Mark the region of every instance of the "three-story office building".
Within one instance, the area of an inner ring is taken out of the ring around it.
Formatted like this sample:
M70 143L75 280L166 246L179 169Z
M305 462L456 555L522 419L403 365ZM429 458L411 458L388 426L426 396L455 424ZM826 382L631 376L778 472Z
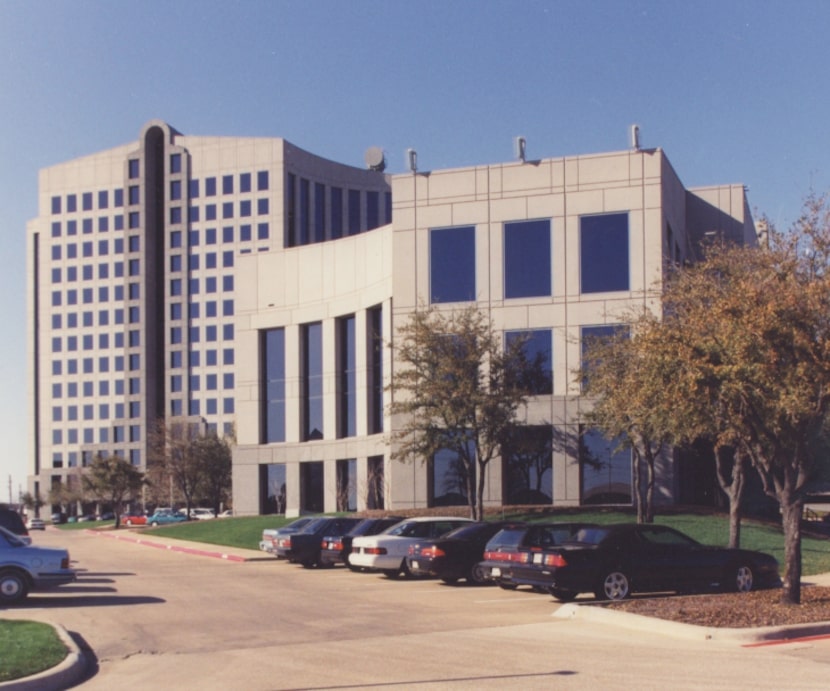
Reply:
M487 312L504 341L519 337L547 363L547 376L523 412L523 437L487 468L486 503L567 505L632 502L631 458L584 425L577 371L585 339L615 328L632 308L659 309L659 287L666 264L695 261L701 242L713 233L741 242L757 242L742 185L686 189L660 148L391 175L326 161L279 139L192 137L155 120L145 125L137 142L42 170L38 217L28 225L31 414L31 490L45 491L99 454L117 454L146 468L148 432L160 417L190 418L221 433L236 429L233 471L235 512L246 513L422 508L466 502L463 478L451 452L410 464L391 460L390 435L398 421L388 416L396 329L425 304L445 311L472 304ZM661 460L658 496L667 503L681 495L682 467L670 454Z

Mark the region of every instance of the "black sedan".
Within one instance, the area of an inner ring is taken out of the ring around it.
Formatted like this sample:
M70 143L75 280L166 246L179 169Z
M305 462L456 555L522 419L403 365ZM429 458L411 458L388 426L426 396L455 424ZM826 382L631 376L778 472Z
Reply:
M293 563L299 563L308 568L320 565L320 560L322 539L326 534L347 532L360 522L360 518L352 517L332 517L321 520L313 521L296 533L276 536L273 541L273 553L279 558L283 558Z
M559 601L570 601L583 592L592 592L598 600L619 600L626 598L633 592L693 592L719 590L746 592L761 587L772 587L780 584L777 561L770 555L755 551L705 546L682 533L669 527L651 524L618 524L590 527L579 530L572 540L560 546L535 553L530 563L513 565L513 576L547 589Z
M442 537L419 543L410 546L407 558L407 566L412 574L418 576L435 576L449 584L455 583L460 579L465 579L468 584L480 585L488 581L487 575L480 565L485 547L493 536L509 524L501 522L482 522L462 526Z
M327 533L321 541L320 566L333 566L338 563L348 564L348 556L351 552L353 537L378 534L401 521L404 517L395 516L376 518L365 518L344 534Z
M513 578L514 566L532 561L532 555L544 549L562 544L573 537L581 529L591 524L583 523L545 523L527 524L518 523L508 525L494 535L485 548L482 561L479 566L480 570L487 579L493 581L505 589L515 589L519 584L536 585L525 581L516 582ZM542 588L545 593L548 588Z

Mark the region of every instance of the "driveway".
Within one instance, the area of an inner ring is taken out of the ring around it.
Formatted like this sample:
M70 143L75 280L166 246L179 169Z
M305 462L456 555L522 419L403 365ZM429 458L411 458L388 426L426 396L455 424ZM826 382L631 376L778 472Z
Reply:
M2 617L40 620L61 624L93 651L97 666L80 688L99 690L165 687L180 689L338 689L358 688L549 689L669 688L675 689L778 688L825 689L830 672L828 650L819 641L805 653L804 646L751 649L725 643L678 640L658 634L551 617L557 606L549 596L524 591L446 586L435 581L393 581L377 575L353 573L345 569L309 570L268 558L243 563L165 550L80 532L49 530L35 538L36 543L67 546L79 572L79 583L45 594L33 594L23 605L2 611Z

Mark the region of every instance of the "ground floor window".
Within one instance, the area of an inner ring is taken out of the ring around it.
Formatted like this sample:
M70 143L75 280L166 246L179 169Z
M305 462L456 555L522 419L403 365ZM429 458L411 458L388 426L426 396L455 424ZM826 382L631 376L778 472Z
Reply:
M529 505L552 503L553 490L552 471L552 428L548 425L540 426L520 426L515 429L503 446L503 502L508 505L524 504Z
M356 467L356 459L337 460L337 511L342 512L357 511Z
M581 504L621 504L632 505L632 464L631 449L621 448L619 439L607 439L598 431L584 426L581 430L580 440Z
M260 485L262 489L261 506L261 513L266 514L284 514L286 505L286 469L284 463L264 465L260 467L262 475Z
M468 471L460 454L456 450L444 449L434 455L428 466L429 505L433 507L463 505L469 505L468 492ZM475 472L474 466L470 471L472 475L470 486L474 486ZM471 452L471 456L475 455Z
M324 510L324 465L322 461L300 462L300 512L322 513Z
M384 461L383 456L375 456L367 458L367 492L366 509L385 509L385 490Z

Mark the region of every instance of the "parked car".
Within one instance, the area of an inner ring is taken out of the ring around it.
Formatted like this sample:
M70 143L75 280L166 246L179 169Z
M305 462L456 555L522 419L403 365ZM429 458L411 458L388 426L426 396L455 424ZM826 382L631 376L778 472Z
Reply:
M259 549L272 554L273 546L273 538L280 534L290 534L299 530L316 518L313 516L304 516L280 528L264 529L262 532L259 544Z
M401 522L405 518L397 516L376 518L365 518L344 535L327 535L323 537L321 544L320 564L324 566L333 566L338 563L343 563L351 568L358 569L348 564L348 556L352 550L352 542L355 537L367 535L375 535Z
M6 508L0 508L0 527L5 528L16 535L28 544L32 542L29 535L28 530L20 514L12 509Z
M218 517L221 518L231 517L234 515L232 509L226 509L218 514Z
M501 587L507 589L514 589L519 585L511 579L514 566L530 559L530 554L543 548L561 544L571 537L580 529L587 525L583 523L546 523L512 524L499 531L486 545L480 565L480 571L484 577L495 582Z
M145 513L130 513L122 517L121 521L128 526L138 526L147 524L148 515Z
M356 517L332 517L311 522L299 531L289 534L278 535L273 540L273 553L278 558L284 558L293 563L300 563L307 569L321 564L320 557L322 538L329 533L340 533L347 532L361 521Z
M154 526L170 524L184 522L188 520L187 517L170 509L158 509L146 519L146 525Z
M208 520L216 518L212 509L197 507L199 508L191 508L189 516L191 520ZM187 513L186 509L182 509L178 512L187 518Z
M770 555L756 551L707 546L672 528L653 524L617 524L585 528L577 532L573 539L556 548L542 551L534 561L535 577L556 599L567 601L584 592L592 592L597 599L618 600L626 598L633 592L654 592L663 591L686 592L721 590L745 592L762 587L773 587L780 584L777 561Z
M462 526L438 538L410 545L407 558L407 567L414 576L436 576L446 583L455 583L460 579L465 579L469 584L480 585L489 581L487 575L480 565L486 544L498 532L510 524L503 522L480 522Z
M28 530L45 530L45 521L38 517L32 517L28 519L26 526Z
M64 549L36 547L26 543L9 530L0 527L0 603L13 603L24 599L30 591L50 588L72 582L76 577L75 572L70 567L70 560L68 551Z
M352 551L349 557L349 564L356 567L380 571L389 578L396 578L399 574L410 575L406 560L410 545L426 539L437 538L462 525L473 523L471 518L423 516L406 519L377 535L356 537L352 540Z
M50 519L53 525L59 525L67 522L67 518L66 515L60 512L52 513Z
M96 520L101 521L114 520L114 513L109 511L96 515Z

